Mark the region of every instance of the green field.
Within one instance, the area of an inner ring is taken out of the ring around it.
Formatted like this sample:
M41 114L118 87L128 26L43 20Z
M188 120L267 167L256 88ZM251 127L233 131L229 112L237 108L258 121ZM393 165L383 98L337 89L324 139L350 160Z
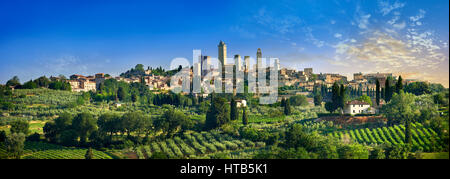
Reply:
M34 134L35 132L39 134L43 134L43 128L45 124L46 121L30 121L29 126L29 128L30 134ZM0 130L2 130L6 132L8 135L10 131L9 132L9 127L11 126L7 125L5 126L0 126Z
M217 153L234 151L248 149L257 149L265 146L265 142L253 142L245 139L241 140L225 134L221 134L217 132L200 132L202 133L193 132L195 133L185 134L181 137L176 137L172 139L167 139L163 141L153 142L149 144L151 145L142 146L135 150L138 158L150 158L153 153L164 153L170 157L168 158L201 158L207 155L211 155Z
M447 152L441 152L437 153L424 153L420 154L422 155L422 159L449 159L449 153Z
M84 155L86 154L87 149L76 148L70 147L66 147L58 145L41 142L25 142L24 153L22 156L22 159L85 159ZM111 159L115 156L110 156L110 155L101 151L95 150L93 148L94 159ZM3 158L7 156L6 149L4 144L0 143L0 158Z
M405 136L404 132L405 128L403 125L395 125L395 126L376 128L366 128L335 132L327 134L330 136L334 136L343 139L344 136L347 136L359 143L374 144L394 144L392 145L404 144L404 140ZM413 150L432 151L432 147L438 146L438 144L442 142L436 133L436 132L429 128L425 128L422 124L418 123L413 123L412 126L413 127L412 134L412 142Z

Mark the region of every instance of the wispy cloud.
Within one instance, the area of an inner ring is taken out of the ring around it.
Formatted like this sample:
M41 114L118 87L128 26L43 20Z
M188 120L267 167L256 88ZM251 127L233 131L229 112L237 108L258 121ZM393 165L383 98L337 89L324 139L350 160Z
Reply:
M233 33L234 32L238 33L241 37L250 39L254 39L256 36L256 34L252 33L246 29L240 26L236 26L238 25L230 27L230 29Z
M388 15L390 12L396 9L403 8L405 5L405 3L403 3L396 1L393 3L391 3L388 1L379 0L378 2L379 10L382 14L384 16Z
M367 29L369 24L369 20L371 16L371 14L364 14L366 15L362 15L357 18L358 26L361 29Z
M312 32L313 32L312 28L310 27L305 27L304 30L306 38L306 41L308 41L312 43L317 47L319 48L324 46L325 45L325 41L317 39L313 34Z
M86 73L88 69L87 65L82 63L79 57L74 56L70 55L64 55L54 59L41 60L46 62L42 65L45 67L47 72L51 72L55 74L60 74L69 72Z
M272 30L276 31L278 33L285 34L290 32L294 32L295 27L301 23L301 19L296 16L291 15L287 15L277 16L272 14L265 9L267 8L263 8L259 9L257 14L254 17L255 21L260 24L266 26L267 26Z
M409 18L412 23L411 25L413 26L417 25L418 26L422 25L422 22L420 20L424 18L426 13L426 11L422 9L419 9L419 11L417 15L415 16L410 16Z

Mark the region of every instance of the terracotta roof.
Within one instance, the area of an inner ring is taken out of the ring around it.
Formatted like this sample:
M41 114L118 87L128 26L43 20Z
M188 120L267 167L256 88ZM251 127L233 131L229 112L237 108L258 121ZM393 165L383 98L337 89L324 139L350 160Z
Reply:
M362 101L357 100L353 100L346 103L348 105L371 105L369 103Z

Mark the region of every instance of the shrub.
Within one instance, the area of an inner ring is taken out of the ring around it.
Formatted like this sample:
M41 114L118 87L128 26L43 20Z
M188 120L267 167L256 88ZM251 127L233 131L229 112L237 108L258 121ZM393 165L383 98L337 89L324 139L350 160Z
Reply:
M40 141L40 133L39 135L36 131L35 133L31 135L26 138L26 141L36 141L36 142Z

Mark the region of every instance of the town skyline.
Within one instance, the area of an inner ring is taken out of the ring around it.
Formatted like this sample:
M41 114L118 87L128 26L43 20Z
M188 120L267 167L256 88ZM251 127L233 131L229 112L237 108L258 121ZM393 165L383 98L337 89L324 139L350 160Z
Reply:
M449 86L448 33L448 8L448 2L434 1L411 3L400 1L381 1L361 2L357 1L335 2L304 2L286 1L279 3L270 1L221 3L197 1L192 3L173 1L166 3L131 3L125 4L118 2L107 5L95 4L87 7L82 3L16 3L2 2L1 23L5 25L0 38L0 58L3 64L0 68L0 83L4 83L16 74L24 82L41 76L83 74L107 73L116 76L137 64L143 64L147 66L168 68L172 59L182 56L192 62L192 49L201 49L206 55L217 57L217 44L221 39L228 44L228 57L236 55L256 57L256 50L261 47L264 57L280 58L281 67L288 67L298 70L305 68L314 68L316 73L339 73L352 80L354 73L392 73L397 76L401 75L406 79L417 79ZM210 8L208 17L204 16L205 11L186 12L191 8ZM323 7L313 10L301 8L304 6ZM19 14L13 13L17 9L24 10L29 13ZM183 23L173 23L174 19L186 19ZM123 10L123 15L111 14L118 10ZM156 7L161 8L155 13L150 12ZM43 7L49 10L44 12Z

